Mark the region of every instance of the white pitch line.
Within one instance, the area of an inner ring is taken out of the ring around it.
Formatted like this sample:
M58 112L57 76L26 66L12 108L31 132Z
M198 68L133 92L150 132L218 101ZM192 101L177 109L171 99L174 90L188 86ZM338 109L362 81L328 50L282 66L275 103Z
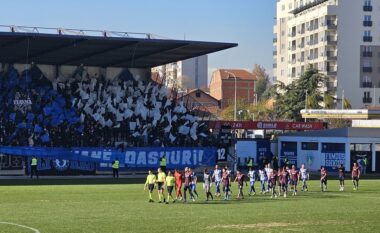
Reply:
M15 226L31 230L32 231L35 233L40 233L40 231L34 228L27 226L14 223L8 222L0 222L0 224L12 225Z

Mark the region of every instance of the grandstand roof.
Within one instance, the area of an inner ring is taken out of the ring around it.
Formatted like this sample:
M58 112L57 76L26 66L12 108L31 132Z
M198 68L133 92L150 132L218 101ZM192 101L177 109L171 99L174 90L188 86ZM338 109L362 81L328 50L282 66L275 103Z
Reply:
M27 64L33 62L37 64L58 65L78 65L108 67L143 68L149 68L211 53L238 46L234 43L227 43L161 39L121 37L92 36L80 35L67 35L21 32L0 32L0 63L23 64Z

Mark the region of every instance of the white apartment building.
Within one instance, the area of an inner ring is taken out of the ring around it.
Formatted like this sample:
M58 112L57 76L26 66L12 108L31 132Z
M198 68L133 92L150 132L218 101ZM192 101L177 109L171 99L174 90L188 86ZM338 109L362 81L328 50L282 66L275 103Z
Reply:
M160 72L160 76L165 77L165 85L171 88L175 87L181 91L185 91L194 89L199 88L207 88L208 84L208 58L206 54L202 56L180 61L161 66L153 68L152 71Z
M343 96L349 100L353 108L359 108L371 105L379 105L380 95L380 0L277 0L277 15L274 30L275 37L273 41L275 46L273 71L275 79L288 84L301 75L310 64L328 77L324 90L330 92L341 100ZM338 101L338 108L342 102Z

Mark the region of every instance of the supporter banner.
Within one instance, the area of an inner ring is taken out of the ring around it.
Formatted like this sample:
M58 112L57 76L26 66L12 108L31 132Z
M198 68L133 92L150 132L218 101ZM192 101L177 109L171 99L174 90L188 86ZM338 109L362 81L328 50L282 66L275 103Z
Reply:
M270 146L270 141L266 139L256 139L256 153L257 163L259 167L262 167L264 163L264 162L268 162L271 161L272 157Z
M169 169L176 168L204 166L214 166L216 161L216 148L210 147L171 147L165 148L161 147L153 148L149 148L145 147L141 148L128 148L125 152L111 148L55 148L33 147L0 147L0 153L23 156L35 156L41 158L49 157L50 158L74 161L94 162L101 163L109 163L116 159L116 158L127 167L144 168L157 168L159 165L159 160L162 156L166 156L167 166Z
M345 164L346 158L345 147L345 143L322 143L322 149L321 154L322 162L321 164L329 171L337 171L337 166L338 168L340 164Z
M14 107L15 109L13 110L17 110L20 111L25 114L27 110L32 104L32 102L28 94L19 92L16 92L15 95L15 97L13 101Z
M281 146L280 161L280 165L283 166L284 164L284 159L287 158L288 158L289 169L291 166L292 165L296 165L297 167L297 142L289 142L283 141L282 143L281 141Z
M49 158L43 157L45 158L39 158L38 169L40 175L95 175L96 163L93 162L83 161L68 160L53 158ZM27 164L27 169L29 175L30 173L30 169L31 157L28 157Z
M216 129L220 129L224 126L229 126L233 129L252 129L273 130L320 130L325 128L323 122L295 122L273 121L205 121L209 128Z
M12 170L21 170L24 168L23 157L19 156L1 155L0 156L0 169L1 171Z

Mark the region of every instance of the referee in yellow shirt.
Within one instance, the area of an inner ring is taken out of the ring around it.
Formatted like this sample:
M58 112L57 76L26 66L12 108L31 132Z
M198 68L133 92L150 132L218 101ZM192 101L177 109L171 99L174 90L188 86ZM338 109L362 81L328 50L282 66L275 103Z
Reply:
M162 203L162 197L164 204L166 201L164 195L164 191L166 180L166 175L162 170L161 168L158 168L157 181L156 180L158 191L159 203Z
M172 195L172 193L175 183L175 179L170 170L168 173L168 176L166 178L166 184L167 188L168 196L166 204L169 204L170 198L170 196L173 201L174 204L175 200Z
M149 202L154 202L153 197L152 199L152 194L155 184L156 180L156 176L153 174L151 170L150 171L149 169L148 174L145 184L144 188L144 192L148 186L149 194Z

